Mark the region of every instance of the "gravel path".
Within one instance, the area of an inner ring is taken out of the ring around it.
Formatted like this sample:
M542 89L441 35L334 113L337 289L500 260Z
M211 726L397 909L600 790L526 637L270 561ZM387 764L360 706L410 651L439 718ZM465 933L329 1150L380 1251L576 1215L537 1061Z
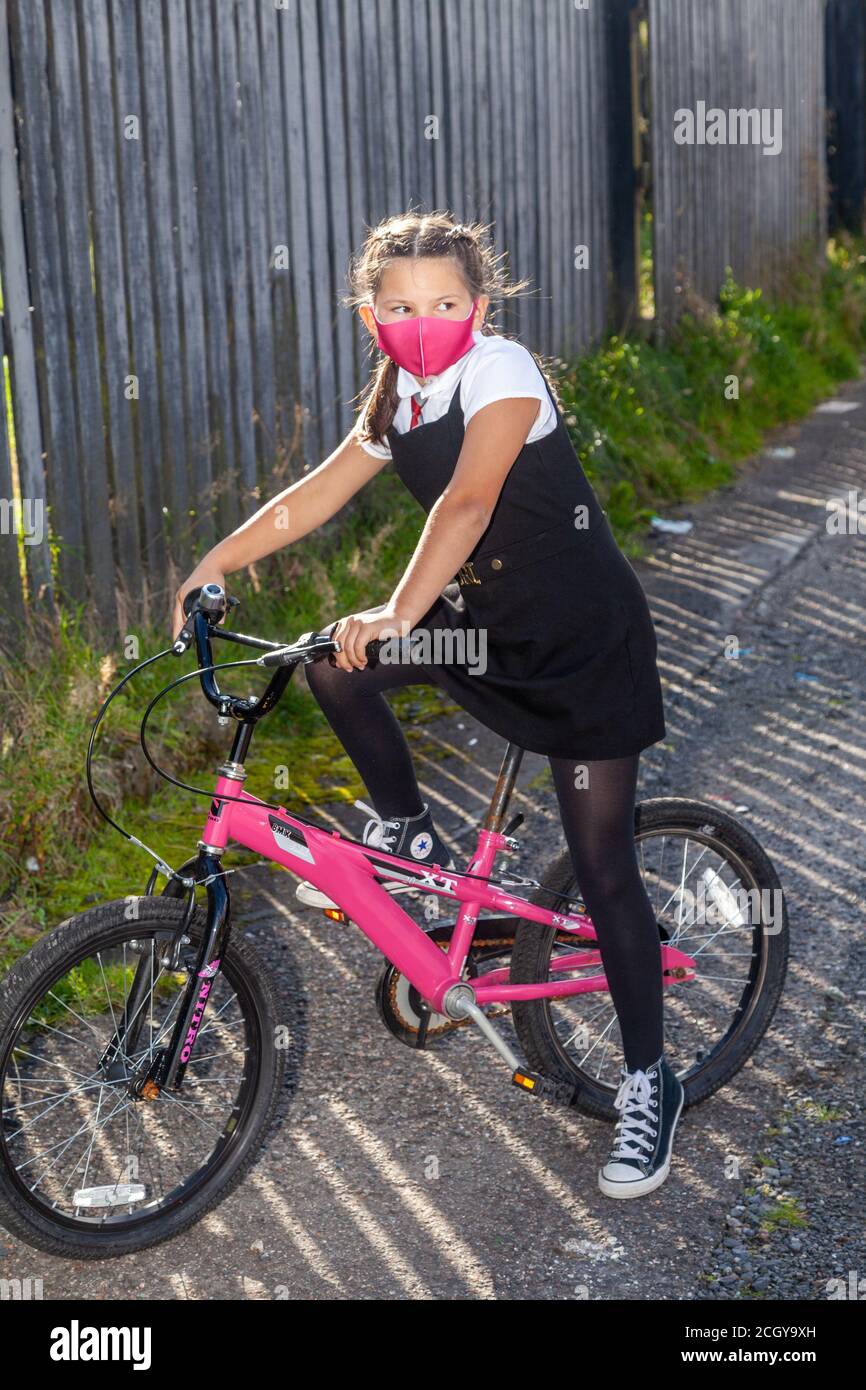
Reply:
M644 757L641 795L679 794L713 800L735 811L758 835L782 876L791 919L792 949L786 991L770 1031L755 1056L723 1091L682 1116L670 1179L650 1198L616 1204L598 1193L595 1174L609 1147L611 1126L523 1099L483 1040L461 1030L429 1053L411 1054L381 1028L372 997L380 960L360 934L296 907L290 877L261 864L234 877L235 903L284 990L296 1064L282 1119L253 1175L198 1230L154 1251L98 1266L50 1259L0 1235L0 1278L42 1278L45 1299L84 1298L779 1299L819 1300L847 1295L866 1265L863 1235L862 1033L866 986L862 877L866 789L861 623L866 604L866 548L861 537L826 533L826 499L866 485L866 382L841 394L857 408L846 414L817 414L773 439L795 457L751 460L736 485L680 513L696 523L689 536L661 538L640 570L657 621L666 691L668 738ZM463 714L440 718L430 732L449 757L417 763L444 835L459 837L487 806L503 744ZM528 817L521 834L527 868L538 840L557 826L545 759L527 755L514 804ZM338 807L333 822L358 835L360 813ZM739 659L726 657L732 636L739 642Z

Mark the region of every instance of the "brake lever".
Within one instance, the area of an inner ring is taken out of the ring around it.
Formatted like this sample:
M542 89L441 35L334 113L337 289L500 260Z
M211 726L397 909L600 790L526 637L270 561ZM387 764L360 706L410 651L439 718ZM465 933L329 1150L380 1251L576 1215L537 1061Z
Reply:
M332 639L317 635L312 631L298 638L295 643L271 651L256 660L256 664L265 667L279 666L291 664L309 664L327 654L334 646ZM301 645L311 641L312 645L307 652L301 654L297 651Z
M194 638L194 633L192 627L195 614L198 610L194 608L185 622L173 644L171 649L173 654L179 656L185 653L191 645Z

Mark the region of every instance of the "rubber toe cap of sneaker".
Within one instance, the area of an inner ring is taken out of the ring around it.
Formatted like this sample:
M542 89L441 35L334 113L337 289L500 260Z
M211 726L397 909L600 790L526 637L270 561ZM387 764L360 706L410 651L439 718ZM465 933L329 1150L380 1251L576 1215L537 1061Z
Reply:
M645 1175L634 1166L624 1163L615 1161L607 1163L602 1170L602 1175L606 1181L627 1183L643 1180Z

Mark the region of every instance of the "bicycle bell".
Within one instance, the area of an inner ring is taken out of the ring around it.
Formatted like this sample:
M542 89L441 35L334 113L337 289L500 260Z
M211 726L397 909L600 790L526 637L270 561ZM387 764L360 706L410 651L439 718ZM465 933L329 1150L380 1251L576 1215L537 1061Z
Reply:
M220 585L213 583L207 583L201 589L199 597L199 606L202 611L214 616L220 616L226 611L226 598L224 590Z

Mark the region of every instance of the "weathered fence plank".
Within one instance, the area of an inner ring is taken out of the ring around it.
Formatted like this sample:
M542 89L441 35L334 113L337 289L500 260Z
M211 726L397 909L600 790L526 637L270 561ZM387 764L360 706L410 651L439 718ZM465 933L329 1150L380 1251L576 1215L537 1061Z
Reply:
M58 148L63 153L56 166L59 244L70 314L70 330L74 336L74 377L76 392L77 439L66 443L78 452L84 489L81 503L87 542L87 560L96 610L110 622L116 610L115 591L116 566L110 510L110 491L102 406L102 375L96 308L91 271L91 240L80 58L75 9L53 0L49 8L51 24L52 83Z
M0 522L0 593L4 597L0 609L0 642L7 638L12 641L24 617L25 608L19 561L16 518L13 506L15 497L10 456L6 414L5 409L0 416Z
M236 438L236 411L240 398L245 398L251 414L250 374L231 371L230 352L232 344L243 363L243 347L236 349L237 337L243 339L244 319L235 333L230 318L233 270L232 261L236 235L224 210L231 193L223 188L220 133L222 107L234 104L235 94L212 80L217 67L210 13L207 6L193 6L190 12L190 53L192 82L195 93L196 203L198 222L194 235L198 246L205 306L204 334L207 374L209 461L214 477L216 518L221 532L235 528L239 519ZM244 424L238 419L237 436L244 436ZM232 139L231 128L225 139Z
M415 105L419 90L423 90L426 61L425 50L415 52L412 11L415 7L411 0L393 0L391 23L388 27L388 64L394 69L396 90L395 123L399 135L398 154L400 168L399 185L403 191L402 201L408 204L422 202L419 175L420 164L419 145L423 136L417 123Z
M350 428L354 414L351 403L358 389L356 344L351 315L347 313L341 302L346 286L346 271L351 253L362 229L353 227L350 212L350 175L345 134L348 122L344 103L342 77L341 25L323 21L320 36L323 79L323 111L321 140L328 168L330 248L332 272L329 302L332 327L331 338L334 361L335 391L331 406L335 439L342 439Z
M257 0L242 0L238 10L238 46L243 118L243 160L244 186L243 198L247 224L247 259L251 302L253 386L253 461L251 490L257 487L260 472L267 476L272 472L275 456L275 368L273 346L273 323L270 299L266 132L262 82L263 56L260 52L256 20ZM249 496L244 503L248 514L253 509Z
M119 562L116 578L125 591L139 595L141 588L141 546L130 399L128 391L131 366L127 327L127 289L124 275L120 220L121 199L116 158L117 133L112 90L113 53L110 38L106 0L82 0L82 32L84 40L84 100L87 111L90 158L91 225L94 242L94 259L100 270L95 281L103 335L102 377L110 459L114 530Z
M234 451L238 476L226 478L226 493L231 496L235 515L242 495L244 513L250 511L247 501L255 489L257 478L254 436L253 370L250 311L250 279L247 258L249 239L244 212L245 193L243 164L250 154L243 146L243 107L240 88L235 23L239 6L238 0L222 4L215 30L216 81L208 82L215 102L214 136L219 150L220 184L219 224L224 228L224 263L231 358L229 395L233 393ZM200 229L200 241L207 246L211 234ZM213 466L217 480L221 471L216 459ZM211 388L210 398L213 403L216 394ZM196 84L197 100L201 97Z
M494 173L497 186L497 249L505 254L503 264L510 278L515 278L517 223L517 192L514 174L515 126L515 105L513 97L512 50L513 43L512 6L509 0L490 0L492 15L492 30L498 24L498 43L492 53L495 74L492 82L494 110L500 112L500 118L494 124L497 132L494 145L496 163ZM517 305L507 299L500 320L505 331L511 332L518 319Z
M81 476L75 438L75 394L70 353L65 279L57 249L60 243L57 213L52 130L52 99L50 91L45 7L38 5L18 5L11 12L13 39L25 69L33 75L20 94L19 159L22 193L21 203L31 263L39 267L39 274L31 274L36 361L39 374L42 409L42 440L52 536L58 546L57 579L60 600L84 601L88 594Z
M462 102L456 101L456 94L466 90L461 73L461 57L459 16L462 0L442 0L439 18L443 34L442 50L443 104L441 114L445 145L445 170L444 184L445 204L460 218L469 214L465 202L464 167L464 148L460 123ZM465 158L469 159L469 153L466 149Z
M338 312L334 284L336 271L329 242L329 233L333 214L329 202L332 190L328 163L318 26L317 0L299 0L302 50L303 96L306 143L306 185L302 193L309 212L309 231L312 249L313 298L316 355L316 378L321 458L330 454L337 445L337 373L335 363L335 324ZM333 17L335 9L332 3L328 11ZM337 142L341 136L337 127Z
M262 485L263 495L274 490L271 471L281 474L288 465L295 430L294 407L299 395L295 360L291 294L291 270L285 259L290 242L286 182L285 126L282 97L280 42L281 15L273 5L257 5L257 11L263 108L263 145L265 160L267 206L266 241L266 268L272 323L274 418L273 460L264 445Z
M50 602L51 577L47 522L44 517L45 487L39 412L39 398L32 328L24 232L17 183L15 133L12 104L5 0L0 0L0 240L3 258L4 334L11 346L13 360L12 391L15 404L16 431L15 440L21 494L34 510L30 542L25 545L30 593ZM16 543L9 533L0 537L5 548L15 549ZM38 511L42 508L41 539L37 539ZM5 411L5 380L0 372L0 384ZM3 500L12 502L12 488Z
M317 351L314 326L316 307L310 226L308 218L309 181L305 149L304 104L301 62L301 41L298 10L292 8L279 12L283 85L286 124L287 194L290 211L290 255L299 381L299 398L303 422L303 459L308 467L322 459L317 390Z
M186 398L187 443L190 471L190 509L192 513L192 536L199 547L211 545L215 535L214 516L211 506L213 482L205 348L201 242L199 237L195 156L193 137L194 119L186 7L182 0L164 0L167 19L166 43L172 132L173 171L177 203L178 253L178 275L183 315L183 357Z
M446 82L440 0L428 0L428 32L430 67L430 104L425 116L435 116L438 124L433 132L437 137L431 140L434 184L431 207L442 208L448 205L447 184L446 139L447 133L445 103Z
M142 554L146 576L157 576L160 584L165 571L167 551L163 520L164 484L156 323L154 313L154 276L148 220L148 199L143 101L139 69L140 57L135 6L111 0L111 15L114 43L114 69L118 108L118 151L124 220L125 276L129 305L131 368L137 380L137 397L131 404L138 462L137 483L143 521Z
M187 567L192 555L189 511L191 504L180 314L180 295L177 280L177 234L173 208L174 182L171 155L167 69L161 0L139 0L139 34L144 122L143 126L147 192L150 208L148 231L152 239L155 317L158 359L156 372L162 420L160 442L163 456L161 505L165 508L167 548L179 570Z
M433 53L431 45L431 20L429 0L414 0L408 8L412 21L412 51L414 55L415 79L409 86L410 93L414 88L414 109L412 117L418 166L415 195L424 207L431 208L436 207L436 152L438 142L431 139L427 126L428 117L436 112L433 97Z
M365 92L368 79L363 60L363 40L359 10L360 0L344 0L341 39L343 46L342 67L345 79L345 151L349 196L348 214L351 250L355 251L362 241L366 223L371 216L369 175L367 170ZM353 312L350 317L355 352L353 393L358 392L367 379L370 348L369 334ZM344 290L348 260L342 270L341 294Z
M828 0L826 15L826 72L829 137L828 177L830 185L829 223L831 232L842 226L855 233L862 231L866 196L866 63L852 60L852 55L866 53L866 8L861 0Z
M536 239L536 207L533 184L533 160L531 145L532 116L531 112L532 88L531 41L532 28L527 10L520 0L511 0L514 25L514 81L513 92L515 140L513 155L513 177L516 191L517 215L513 239L508 239L507 229L504 236L512 250L514 278L520 279L533 273L537 282L540 273ZM541 347L537 315L537 284L532 286L532 294L522 300L511 323L512 329L522 331L528 342Z

